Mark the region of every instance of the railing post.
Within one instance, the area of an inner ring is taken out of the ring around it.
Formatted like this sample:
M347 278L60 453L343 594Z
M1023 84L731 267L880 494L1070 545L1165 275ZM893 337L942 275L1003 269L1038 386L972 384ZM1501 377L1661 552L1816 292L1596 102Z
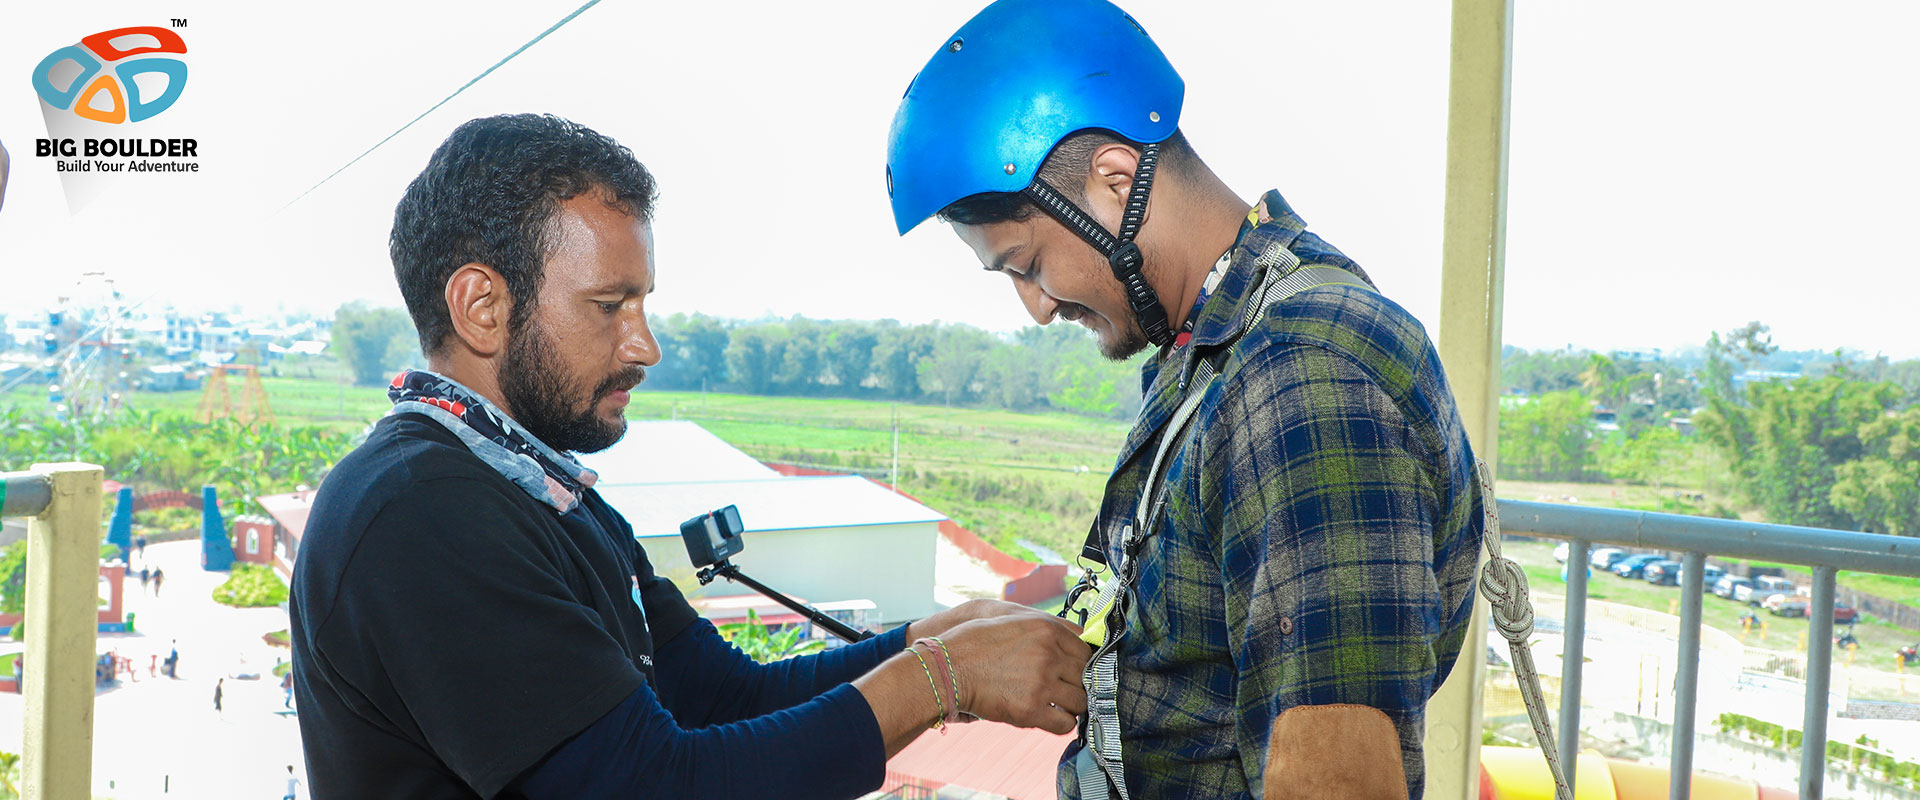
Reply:
M1686 800L1690 797L1693 752L1697 710L1697 691L1702 633L1703 591L1705 553L1695 551L1684 554L1682 565L1682 578L1679 588L1682 595L1674 711L1673 741L1670 759L1670 780L1669 799Z
M103 468L79 463L35 464L33 470L50 478L50 500L43 511L31 519L28 536L24 665L25 725L21 784L25 800L91 797L94 678Z
M1503 285L1512 0L1453 0L1441 305L1437 345L1465 427L1477 454L1491 465L1497 464L1498 401ZM1455 668L1426 706L1426 796L1442 800L1474 800L1479 794L1479 751L1488 605L1478 598Z
M1809 623L1806 695L1803 728L1800 797L1804 800L1818 800L1823 797L1831 659L1836 569L1830 566L1816 566L1813 571L1813 583L1808 614Z
M1569 788L1574 788L1580 740L1580 702L1584 661L1585 614L1588 587L1589 559L1589 542L1583 538L1569 541L1567 564L1567 591L1563 621L1562 683L1558 735L1558 753Z

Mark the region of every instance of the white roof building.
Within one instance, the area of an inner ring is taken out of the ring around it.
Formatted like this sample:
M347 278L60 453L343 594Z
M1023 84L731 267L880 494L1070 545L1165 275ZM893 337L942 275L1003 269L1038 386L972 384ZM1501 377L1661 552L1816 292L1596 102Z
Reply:
M630 524L657 571L686 586L695 575L678 531L682 521L731 504L739 507L746 549L732 560L744 573L781 592L819 604L865 599L875 603L875 622L894 623L921 618L937 610L934 597L937 527L947 516L858 476L784 477L691 422L632 421L624 440L602 453L584 455L581 461L601 475L595 488ZM720 579L693 594L711 596L749 594L751 589Z
M766 479L780 477L779 473L732 446L693 422L656 420L629 420L626 436L603 452L579 455L582 463L599 473L601 484L646 484Z

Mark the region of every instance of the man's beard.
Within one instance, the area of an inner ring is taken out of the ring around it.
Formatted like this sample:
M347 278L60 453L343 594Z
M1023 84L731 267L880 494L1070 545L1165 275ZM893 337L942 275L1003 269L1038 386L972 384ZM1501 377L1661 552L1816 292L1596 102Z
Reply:
M1102 356L1112 361L1118 362L1127 360L1147 348L1150 343L1133 313L1129 311L1124 327L1118 333L1118 337L1110 342L1104 337L1098 338L1098 349Z
M541 329L537 319L530 319L510 332L506 356L499 375L501 391L515 421L543 443L556 450L589 453L605 450L621 439L627 428L624 417L610 423L596 414L599 403L614 391L629 389L644 381L644 369L637 366L609 377L592 389L585 411L576 412L574 403L590 394L577 376L562 374L557 350Z

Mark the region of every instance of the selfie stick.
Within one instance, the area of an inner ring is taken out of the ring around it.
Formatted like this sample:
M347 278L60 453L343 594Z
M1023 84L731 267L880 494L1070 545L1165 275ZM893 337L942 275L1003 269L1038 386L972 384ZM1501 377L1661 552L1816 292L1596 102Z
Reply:
M699 571L698 576L701 586L708 585L717 575L742 584L796 612L840 638L848 642L856 642L873 637L871 632L857 631L849 626L795 600L747 576L736 566L727 561L722 561Z
M744 529L736 506L731 505L690 519L680 525L691 563L701 568L697 574L700 585L705 587L718 575L743 584L799 614L847 642L856 642L873 637L871 632L858 631L747 576L729 561L729 557L744 550L744 541L740 536Z

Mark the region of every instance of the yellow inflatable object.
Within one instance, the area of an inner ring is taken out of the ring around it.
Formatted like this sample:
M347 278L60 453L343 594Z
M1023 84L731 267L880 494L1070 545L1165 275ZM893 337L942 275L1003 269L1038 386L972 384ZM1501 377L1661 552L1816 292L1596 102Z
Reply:
M1574 785L1576 800L1659 800L1668 796L1670 770L1666 766L1642 764L1604 757L1596 751L1580 753ZM1533 748L1482 746L1481 753L1483 781L1481 796L1484 800L1554 800L1554 786L1543 755ZM1791 793L1758 786L1753 781L1696 773L1692 777L1691 796L1697 800L1754 800L1758 798L1791 797Z

